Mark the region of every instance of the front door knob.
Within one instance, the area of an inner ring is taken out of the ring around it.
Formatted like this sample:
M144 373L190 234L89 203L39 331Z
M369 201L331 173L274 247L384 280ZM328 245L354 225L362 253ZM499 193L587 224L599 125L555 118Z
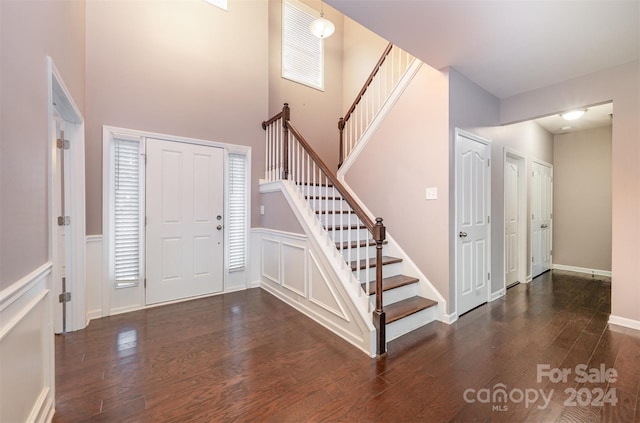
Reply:
M217 230L221 230L222 229L222 225L218 225L217 228Z

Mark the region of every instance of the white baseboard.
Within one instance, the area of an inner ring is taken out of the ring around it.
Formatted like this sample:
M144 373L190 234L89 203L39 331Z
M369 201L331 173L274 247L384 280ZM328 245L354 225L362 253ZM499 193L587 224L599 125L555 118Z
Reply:
M566 265L558 264L553 264L553 270L561 270L587 274L594 275L610 277L612 276L612 272L607 270L593 269Z
M610 324L621 326L629 328L636 330L640 330L640 321L613 315L610 315L608 322Z
M501 289L496 292L491 293L490 299L489 302L492 302L504 296L505 294L505 289Z
M458 317L457 312L453 312L455 313L441 315L438 319L440 321L447 324L452 324L457 321L459 316Z

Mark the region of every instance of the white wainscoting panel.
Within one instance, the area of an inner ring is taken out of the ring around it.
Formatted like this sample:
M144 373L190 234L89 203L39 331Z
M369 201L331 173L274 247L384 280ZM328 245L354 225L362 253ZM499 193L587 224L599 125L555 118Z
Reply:
M91 235L86 237L86 288L87 298L86 302L87 308L87 322L93 319L103 317L103 265L102 235Z
M309 300L313 303L347 322L350 320L331 285L327 283L328 278L323 272L317 260L311 252L309 255Z
M376 355L372 350L372 340L375 335L371 322L365 320L350 297L348 292L322 254L315 251L316 246L305 235L260 228L252 230L252 237L259 239L260 249L260 284L262 288L306 315L371 356Z
M288 289L294 293L303 297L306 297L306 286L305 282L306 266L306 248L304 247L285 242L281 242L280 248L282 265L281 264L282 286Z
M280 273L280 241L267 238L263 238L261 244L262 259L261 264L261 276L268 279L277 284L281 284Z
M54 412L55 396L54 370L53 319L50 292L52 281L52 263L48 262L25 277L0 292L0 422L42 422L51 421Z

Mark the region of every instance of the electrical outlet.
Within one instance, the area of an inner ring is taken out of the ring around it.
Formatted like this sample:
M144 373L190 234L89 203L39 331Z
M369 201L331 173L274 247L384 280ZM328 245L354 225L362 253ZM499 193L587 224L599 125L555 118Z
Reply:
M265 209L264 205L261 205L260 208L260 215L264 215L265 213Z
M426 188L426 200L435 200L438 198L437 189L436 187L428 187L430 188Z

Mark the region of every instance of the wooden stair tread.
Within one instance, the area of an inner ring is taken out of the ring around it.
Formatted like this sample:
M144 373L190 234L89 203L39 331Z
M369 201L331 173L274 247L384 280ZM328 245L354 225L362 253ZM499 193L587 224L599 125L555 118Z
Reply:
M338 196L326 196L314 195L308 196L309 195L305 196L306 199L317 200L342 200L342 198Z
M341 211L337 210L316 210L315 213L318 214L324 214L322 215L329 214L353 214L356 213L352 210L345 210Z
M365 259L359 261L359 266L357 261L353 261L350 263L352 271L359 269L357 268L362 269L371 268L376 266L376 261L375 257L370 259L367 264ZM384 265L402 262L401 258L392 257L388 256L382 256L382 264Z
M423 297L415 296L383 307L386 314L386 323L388 324L438 304L437 302Z
M417 278L404 275L395 275L387 278L383 278L382 282L383 288L383 292L386 291L415 283L420 280ZM369 289L370 295L375 295L376 291L376 284L374 280L369 283ZM365 283L362 284L363 289L365 289Z
M363 229L367 229L366 225L362 224L361 225L357 225L353 224L355 225L331 226L333 225L325 226L326 231L343 230L348 230Z
M341 244L338 240L338 242L335 242L336 246L337 249L342 250L349 248L363 247L370 246L375 246L376 244L375 240L371 239L367 241L365 240L360 241L358 245L358 241L351 241L351 244L347 241L342 242ZM388 244L388 240L384 240L382 245L384 245Z
M331 184L323 184L319 182L314 183L312 182L298 182L294 183L297 185L310 186L314 186L328 188L333 188L333 185Z

